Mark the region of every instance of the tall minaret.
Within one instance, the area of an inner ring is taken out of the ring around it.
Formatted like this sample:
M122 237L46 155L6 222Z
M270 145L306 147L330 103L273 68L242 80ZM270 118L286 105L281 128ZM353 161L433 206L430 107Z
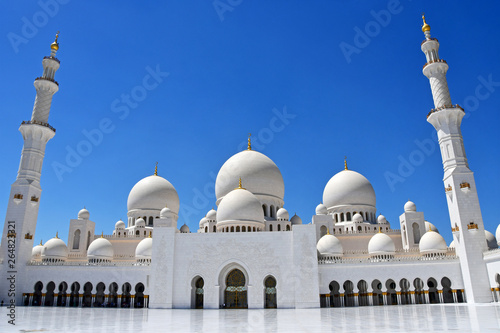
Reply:
M34 85L37 93L32 114L31 120L22 122L19 130L22 134L24 141L20 164L16 181L12 184L3 231L1 245L1 255L3 259L3 265L0 276L0 299L7 303L12 297L7 295L6 275L16 274L16 284L21 285L20 281L23 277L23 268L30 259L33 245L33 236L35 232L41 192L40 179L46 144L55 134L55 129L48 124L48 119L53 95L58 91L58 84L54 79L54 74L58 70L60 63L56 56L59 47L57 34L55 40L51 45L51 55L42 59L43 75L35 79ZM19 301L23 291L16 289L16 299Z
M430 27L423 16L423 30L426 39L422 42L421 49L425 53L427 61L423 68L423 74L429 79L434 102L434 107L427 116L427 121L433 125L437 131L444 168L444 184L450 218L457 254L460 259L461 268L467 301L471 303L478 303L491 302L492 298L486 265L483 259L483 252L487 249L483 223L473 172L469 168L465 152L460 126L465 113L459 105L452 105L446 78L448 67L446 61L440 59L438 54L439 44L437 39L431 38Z

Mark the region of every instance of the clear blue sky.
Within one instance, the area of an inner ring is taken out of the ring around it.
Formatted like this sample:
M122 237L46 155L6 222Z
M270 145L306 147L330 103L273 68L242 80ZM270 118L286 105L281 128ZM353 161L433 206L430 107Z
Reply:
M42 74L41 59L47 55L56 30L60 30L60 70L55 74L61 90L54 96L49 123L57 129L56 135L48 144L43 168L41 200L35 242L53 237L56 232L66 241L69 222L84 205L89 209L97 233L111 234L117 219L126 219L128 193L137 181L152 174L157 160L160 174L176 186L181 202L179 227L185 222L195 232L200 219L214 204L213 181L221 165L240 149L250 131L257 139L253 147L269 156L281 170L285 183L285 207L309 223L329 178L343 169L343 157L347 155L349 168L365 175L375 187L378 212L385 215L393 227L398 228L404 203L410 198L429 221L437 226L449 244L452 238L442 179L442 164L438 150L425 155L416 143L432 139L434 130L425 117L433 105L428 80L421 73L425 58L421 50L421 13L425 11L432 35L441 41L440 56L449 63L448 81L453 102L464 106L468 114L462 126L468 160L475 174L485 226L494 233L498 223L500 144L499 118L500 85L478 88L484 79L500 83L499 45L500 15L498 2L446 1L262 1L184 1L58 2L43 0L52 5L42 6L36 2L3 1L0 5L2 59L0 145L0 216L5 216L10 187L15 179L23 143L18 127L22 120L29 120L35 96L33 80ZM113 129L67 172L57 175L54 164L67 164L68 149L75 150L87 139L82 132L95 130L107 118ZM155 88L140 88L147 73L157 69L168 73ZM120 97L134 92L137 102L126 108ZM290 116L285 123L273 119L285 109ZM387 173L403 176L391 186L387 180ZM411 159L416 166L398 172L401 164ZM359 30L369 34L367 38L356 37ZM346 45L356 51L346 56Z

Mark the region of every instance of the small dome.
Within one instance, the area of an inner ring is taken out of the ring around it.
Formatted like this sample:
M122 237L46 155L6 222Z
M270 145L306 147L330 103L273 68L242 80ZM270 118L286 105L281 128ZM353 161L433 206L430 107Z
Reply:
M294 214L294 215L291 219L291 221L290 219L292 225L300 225L302 224L302 220L298 215Z
M363 216L362 218L361 214L357 213L355 214L354 214L352 218L352 222L359 223L364 221Z
M225 195L219 205L217 216L217 222L232 221L247 221L264 223L264 215L260 201L248 190L238 188Z
M433 224L427 221L425 221L425 230L427 231L431 230L435 232L439 233L439 232L436 226Z
M171 209L167 207L164 207L160 212L160 218L165 219L167 218L171 218L173 213Z
M114 255L113 247L110 241L105 238L101 237L94 240L89 246L87 251L87 255L88 259L101 259L112 260Z
M137 260L146 259L151 259L152 255L152 245L153 239L150 237L146 238L144 238L137 246L135 252L135 256Z
M449 245L448 247L451 248L455 248L456 247L455 244L455 240L453 240Z
M327 212L327 208L324 204L320 203L316 208L315 211L317 216L318 215L327 215L328 211Z
M388 222L385 217L384 215L380 214L377 218L377 223L380 224L388 224Z
M414 203L411 201L407 201L407 202L404 206L404 211L407 212L416 212L416 207L415 203Z
M37 257L41 255L43 248L43 246L41 242L40 244L39 244L34 247L33 246L32 253L32 257Z
M391 237L384 233L379 232L374 235L370 240L368 244L368 251L370 255L394 255L395 251L395 245Z
M495 233L497 241L497 244L500 245L499 242L500 244L500 225L499 225L496 230L496 233Z
M44 244L43 248L41 253L42 259L54 259L65 260L68 255L68 249L64 241L60 239L56 235L56 237L51 239Z
M376 198L374 190L371 184L364 176L357 172L350 170L343 170L332 177L325 187L323 195L323 204L329 209L336 206L347 205L366 205L375 207L376 203Z
M190 231L189 227L185 224L181 226L180 231L182 233L190 233Z
M419 244L419 249L422 254L437 253L446 253L447 249L447 245L444 239L441 235L434 231L430 230L425 233L421 238Z
M124 222L122 220L118 220L120 221L117 221L115 225L115 229L125 229L125 227L126 227Z
M217 211L213 209L211 209L206 215L207 220L216 220L217 215Z
M135 221L135 226L140 227L144 227L146 224L145 220L142 218L140 218Z
M207 218L205 217L204 216L201 220L200 219L199 226L201 229L206 222L207 222Z
M338 238L330 234L327 234L320 238L320 239L317 244L317 251L322 255L342 256L343 254L343 248L340 241L339 242Z
M80 210L78 214L78 219L83 220L88 220L89 218L89 211L85 208L84 208Z
M277 219L284 220L289 220L289 215L288 211L284 208L280 208L277 212Z
M152 175L141 180L135 184L129 194L127 202L128 211L139 209L150 210L160 210L165 207L165 203L170 207L175 214L178 214L179 208L179 198L176 190L170 182L164 178L156 175Z
M498 247L497 240L494 235L490 232L486 230L485 231L485 235L486 241L488 248L488 250L497 249Z

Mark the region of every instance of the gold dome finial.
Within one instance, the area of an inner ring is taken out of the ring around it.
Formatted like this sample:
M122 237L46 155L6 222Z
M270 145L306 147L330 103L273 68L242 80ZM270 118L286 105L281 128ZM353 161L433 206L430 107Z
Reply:
M158 167L157 169L158 163L159 162L156 162L154 174L155 176L159 175L157 173Z
M103 234L103 230L101 233L101 238L104 238Z
M346 158L346 156L344 156L344 164L345 170L348 170Z
M56 234L55 238L58 239L59 237L58 236L58 232L56 232Z
M382 233L382 227L379 227L379 233Z
M430 24L429 26L426 22L424 13L422 13L423 24L422 28L422 32L430 31L431 29Z
M248 136L248 141L247 150L252 150L251 145L251 133L249 133Z
M239 186L236 188L234 189L246 189L242 187L242 180L240 176L239 181Z
M41 240L39 245L43 245L42 240Z
M51 45L51 49L55 51L57 51L59 48L58 40L59 32L59 30L56 34L54 42Z
M327 228L327 235L330 235L329 228Z

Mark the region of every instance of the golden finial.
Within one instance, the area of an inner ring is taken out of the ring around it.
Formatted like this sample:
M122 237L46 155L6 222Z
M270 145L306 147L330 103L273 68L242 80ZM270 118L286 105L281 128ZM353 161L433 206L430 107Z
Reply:
M327 228L327 235L330 235L329 228Z
M247 150L252 150L251 145L251 133L249 133L248 136L248 143Z
M431 30L430 25L429 26L426 22L424 13L422 13L423 24L422 28L422 32L430 31Z
M150 232L149 231L148 238L152 238L152 233Z
M59 47L58 41L59 31L58 31L55 37L55 39L53 43L51 45L51 49L55 51L58 51Z
M56 232L56 234L55 238L58 239L58 232Z
M382 227L379 227L379 233L382 233Z
M344 166L345 170L348 170L346 158L346 156L344 156Z
M236 188L234 189L246 189L242 187L242 180L240 176L239 181L239 186Z
M104 238L103 234L103 230L101 233L101 238Z
M41 240L39 245L43 245L42 240Z
M156 162L155 168L154 175L157 176L157 172L158 170L157 165L158 167L158 162Z
M432 230L430 223L429 224L429 231L433 231Z

